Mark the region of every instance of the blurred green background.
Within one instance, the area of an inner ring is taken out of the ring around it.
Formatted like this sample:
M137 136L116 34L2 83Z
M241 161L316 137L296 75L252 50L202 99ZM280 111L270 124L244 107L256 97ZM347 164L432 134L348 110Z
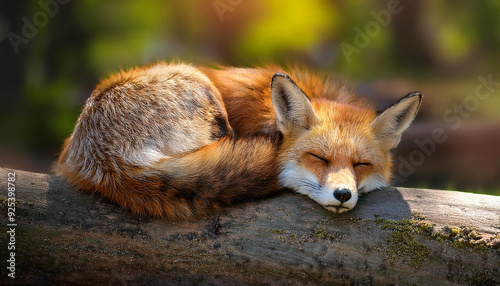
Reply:
M454 189L500 195L500 1L448 1L440 0L408 1L242 0L153 1L40 0L36 1L0 1L0 82L1 86L0 121L0 166L49 173L64 139L69 136L86 99L99 79L120 70L160 60L182 60L197 64L251 66L273 61L282 64L292 62L302 63L314 69L336 73L355 82L361 94L377 101L381 109L411 91L418 90L424 93L424 103L418 118L395 152L395 184L402 186ZM434 138L436 132L443 135Z

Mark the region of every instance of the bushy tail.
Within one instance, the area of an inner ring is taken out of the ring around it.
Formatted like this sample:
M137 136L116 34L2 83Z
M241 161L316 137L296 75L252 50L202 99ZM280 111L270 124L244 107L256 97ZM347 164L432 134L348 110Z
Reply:
M237 139L226 138L191 153L159 161L152 167L142 167L120 164L112 168L97 170L102 173L98 182L87 179L81 170L70 169L71 162L67 162L67 148L62 152L56 168L56 172L81 189L96 192L138 215L145 214L160 217L166 217L172 219L181 219L206 215L218 211L223 207L265 196L280 190L277 178L278 170L276 159L276 144L265 138ZM90 162L101 166L103 162ZM83 160L93 160L90 156Z

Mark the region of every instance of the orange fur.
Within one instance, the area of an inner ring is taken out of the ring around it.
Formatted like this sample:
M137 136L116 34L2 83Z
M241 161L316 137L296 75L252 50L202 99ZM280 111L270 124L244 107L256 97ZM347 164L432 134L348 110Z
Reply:
M283 69L272 65L262 68L196 68L190 65L157 63L153 65L120 72L101 82L87 101L70 138L66 140L56 168L57 173L82 189L98 193L135 213L179 219L206 215L238 202L264 197L288 187L307 195L327 208L337 212L352 208L357 200L357 190L368 191L387 183L390 177L391 161L389 150L393 148L415 115L421 100L412 95L379 116L371 105L360 99L344 84L330 77L312 73L300 68Z

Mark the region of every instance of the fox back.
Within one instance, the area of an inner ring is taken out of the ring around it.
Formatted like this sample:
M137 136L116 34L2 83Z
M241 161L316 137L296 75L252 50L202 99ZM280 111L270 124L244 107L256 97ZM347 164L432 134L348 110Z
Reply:
M391 159L390 150L396 146L401 135L415 117L421 102L421 95L417 92L411 93L380 113L353 93L346 85L329 77L314 74L299 68L284 69L274 66L247 69L235 68L195 68L187 64L158 64L119 73L102 82L87 101L73 133L66 141L55 171L82 189L97 192L135 213L180 219L212 213L235 203L264 197L288 188L306 195L331 211L342 212L352 209L357 203L358 195L387 185L391 176Z

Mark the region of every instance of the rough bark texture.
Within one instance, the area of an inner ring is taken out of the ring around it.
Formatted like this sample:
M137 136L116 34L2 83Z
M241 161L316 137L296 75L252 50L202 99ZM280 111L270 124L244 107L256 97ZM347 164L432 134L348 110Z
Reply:
M118 207L97 197L74 189L57 176L4 169L0 169L2 223L0 227L2 244L0 248L2 284L142 285L414 285L499 285L500 197L457 192L418 189L388 188L371 193L361 198L355 210L343 215L332 214L304 196L287 193L260 201L241 204L211 217L191 221L175 222L159 219L134 217ZM9 172L15 173L15 193L17 204L15 211L15 227L8 226L8 195L7 184ZM9 278L7 268L10 251L7 244L12 241L9 231L15 228L15 279Z

